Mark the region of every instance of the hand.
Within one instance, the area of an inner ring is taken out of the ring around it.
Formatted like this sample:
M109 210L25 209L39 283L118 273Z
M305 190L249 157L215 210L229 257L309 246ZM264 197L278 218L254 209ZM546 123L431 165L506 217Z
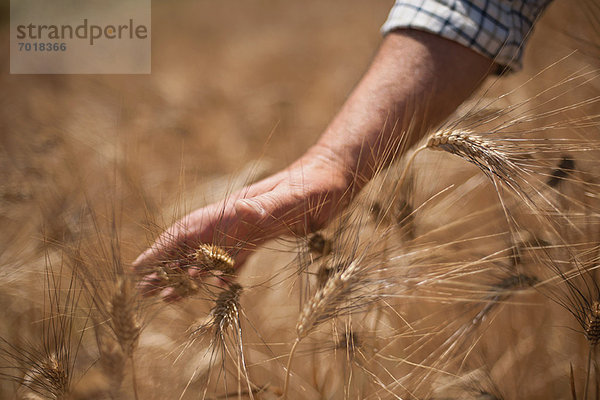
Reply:
M147 294L160 293L166 300L176 300L179 296L173 288L163 288L161 281L151 268L162 262L163 268L178 267L176 263L203 243L217 244L228 251L235 259L237 267L243 264L250 252L266 240L287 232L302 235L321 227L381 168L387 165L407 148L417 142L428 129L442 122L482 82L494 65L492 60L456 43L426 32L409 30L398 30L386 36L378 53L370 67L342 108L316 144L308 153L285 170L246 188L222 202L194 211L167 230L133 264L137 272L145 276L139 286ZM186 272L194 278L203 272L197 268L187 268Z
M267 240L286 233L303 236L322 227L351 197L352 175L349 169L327 149L316 146L303 157L284 170L244 189L222 201L194 211L177 222L159 236L153 245L139 256L133 263L134 270L143 276L139 287L145 295L158 294L167 301L179 300L181 296L173 287L166 287L154 269L159 265L177 268L176 262L167 261L182 259L182 253L190 253L202 243L215 244L225 250L234 258L236 268L240 267L254 250ZM203 272L196 268L189 268L185 271L195 280Z

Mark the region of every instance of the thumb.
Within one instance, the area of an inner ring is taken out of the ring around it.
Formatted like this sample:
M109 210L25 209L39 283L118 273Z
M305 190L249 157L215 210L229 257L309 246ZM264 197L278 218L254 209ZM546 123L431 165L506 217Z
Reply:
M236 201L235 206L236 213L239 219L249 226L259 229L264 239L272 238L277 235L288 231L291 223L294 222L295 216L302 201L298 196L294 196L284 189L276 188L276 189L248 199L241 199Z
M267 219L269 214L265 207L269 207L264 202L261 195L253 198L237 200L234 205L236 214L241 221L248 223L253 223L255 224Z

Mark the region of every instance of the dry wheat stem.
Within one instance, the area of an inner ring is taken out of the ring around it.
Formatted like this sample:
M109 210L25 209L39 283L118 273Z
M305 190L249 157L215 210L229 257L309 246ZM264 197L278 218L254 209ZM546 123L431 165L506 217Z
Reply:
M291 368L293 357L296 351L297 347L301 340L298 336L296 338L291 348L286 367L285 374L286 372L284 383L283 393L282 398L283 400L287 400L288 397L289 383L291 375Z

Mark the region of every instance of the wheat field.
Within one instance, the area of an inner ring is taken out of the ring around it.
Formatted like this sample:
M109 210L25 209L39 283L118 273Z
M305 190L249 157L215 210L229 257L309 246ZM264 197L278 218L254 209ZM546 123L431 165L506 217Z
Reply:
M600 399L600 371L596 346L600 341L600 115L600 6L593 1L556 0L547 10L528 42L522 72L492 78L441 126L378 175L328 227L309 236L287 235L264 244L241 269L235 269L235 249L222 246L226 232L197 248L185 248L153 270L184 299L171 304L139 294L130 263L167 227L191 210L218 200L292 162L318 137L368 65L381 39L378 29L391 5L389 1L303 2L213 2L208 0L153 4L153 73L148 76L8 75L8 59L2 61L0 221L0 399L422 399L427 400ZM176 263L198 266L205 271L203 279L193 279ZM7 21L3 17L0 35L8 37Z

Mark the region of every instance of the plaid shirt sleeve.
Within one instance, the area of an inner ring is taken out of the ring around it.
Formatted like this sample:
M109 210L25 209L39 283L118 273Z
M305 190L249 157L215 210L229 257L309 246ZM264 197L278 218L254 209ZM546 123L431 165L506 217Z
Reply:
M381 29L384 34L396 29L403 28L417 29L433 33L466 46L485 56L492 58L500 65L505 66L514 71L521 69L522 48L535 21L551 0L396 0L387 20Z

